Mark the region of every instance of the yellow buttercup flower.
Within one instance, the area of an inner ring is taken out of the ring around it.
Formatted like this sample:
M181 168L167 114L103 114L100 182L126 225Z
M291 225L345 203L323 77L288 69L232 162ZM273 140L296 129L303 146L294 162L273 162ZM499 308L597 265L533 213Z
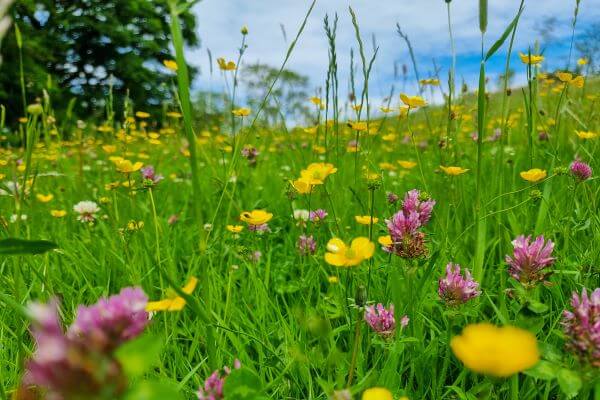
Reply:
M36 196L37 200L43 203L47 203L51 201L54 197L54 195L52 194L45 194L37 193Z
M312 192L314 186L322 183L310 183L315 181L313 181L305 178L299 178L299 179L292 181L290 181L290 183L295 190L300 194L307 194Z
M340 238L334 238L329 241L327 245L328 252L325 255L325 260L328 264L340 267L349 267L358 265L363 261L372 257L374 252L375 246L367 237L359 237L352 240L351 245L347 246Z
M420 96L409 96L405 94L400 94L400 98L404 104L411 108L417 108L422 107L427 105L426 101Z
M182 310L186 303L186 300L182 297L178 296L174 291L172 295L165 299L157 301L148 302L146 306L146 312L167 311L178 311ZM191 277L186 285L182 289L183 292L189 295L194 291L197 285L198 281L196 277Z
M143 167L143 163L141 162L137 162L133 163L129 160L119 160L116 164L117 171L128 174L134 172L138 171Z
M141 119L146 119L150 117L151 115L148 113L143 111L139 111L135 113L135 116Z
M392 393L388 389L380 387L376 387L365 390L362 395L362 400L393 400Z
M166 68L174 72L175 72L178 70L178 66L175 60L164 60L163 63Z
M249 108L237 108L239 109L234 109L232 112L233 115L240 117L244 117L250 115L251 111Z
M355 121L350 121L346 124L352 129L360 132L368 130L367 129L367 123L362 121L358 121L354 122Z
M227 225L226 228L229 232L234 233L240 233L244 228L244 226L240 225Z
M440 170L441 169L448 175L455 176L463 174L469 171L469 169L465 169L457 166L450 166L446 167L444 166L440 166Z
M323 106L322 105L322 100L318 97L311 97L310 100L312 103L319 107Z
M368 216L355 216L355 218L356 222L363 225L368 225L375 224L380 220L376 217L373 217L371 220L371 216L367 215Z
M116 152L117 148L117 146L113 145L103 145L102 148L107 154L110 154Z
M574 77L572 76L574 75L569 72L557 72L556 75L559 80L564 83L574 86L578 88L582 88L584 85L584 80L583 76L578 76Z
M311 163L307 168L301 171L301 179L313 185L322 184L328 176L332 174L337 172L337 168L333 164L329 163Z
M488 323L469 324L459 336L455 336L450 343L451 348L456 357L462 361L466 367L476 372L499 377L507 377L532 367L539 361L540 357L535 336L528 331L510 326L498 327Z
M522 53L519 53L521 60L524 64L536 65L540 63L544 60L544 56L540 55L534 55L532 54L530 55Z
M589 61L587 58L580 58L577 60L577 64L581 66L587 65Z
M231 71L236 69L236 65L235 62L231 61L227 61L223 58L218 58L217 61L219 68L224 71Z
M535 183L543 179L547 176L546 170L543 170L538 168L534 168L527 171L522 171L520 174L521 178L529 182Z
M268 222L273 218L273 214L268 212L264 210L255 210L248 212L242 212L240 216L240 220L250 225L260 225L264 224Z
M575 130L575 132L580 139L584 139L584 140L597 138L599 135L598 133L590 131L581 131Z
M331 284L335 284L339 283L339 278L337 276L333 276L333 275L328 277L328 282Z
M394 242L393 241L390 235L385 235L387 236L380 236L378 239L378 243L385 247L387 247L392 246Z
M399 160L398 163L401 167L406 169L410 169L414 168L417 164L416 162L411 161Z
M50 213L53 217L57 218L61 218L65 216L68 213L64 210L51 210Z

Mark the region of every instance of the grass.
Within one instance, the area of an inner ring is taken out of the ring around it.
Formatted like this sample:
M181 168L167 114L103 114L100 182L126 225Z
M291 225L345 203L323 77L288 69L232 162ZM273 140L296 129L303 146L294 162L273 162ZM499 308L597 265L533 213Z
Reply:
M354 395L376 385L412 399L492 398L539 399L600 396L597 369L584 369L564 347L565 339L560 326L562 311L568 307L572 292L599 287L600 190L597 177L578 183L564 171L577 156L599 172L598 139L580 140L574 130L598 131L598 83L591 78L583 89L562 90L564 84L545 80L534 83L535 119L522 92L488 94L482 79L478 99L471 94L452 97L452 112L441 106L381 119L367 119L370 133L350 130L339 115L339 124L325 128L329 136L312 135L299 127L287 134L281 127L260 125L257 109L249 121L241 121L235 144L224 126L191 126L186 73L179 70L179 91L184 120L172 117L164 127L129 112L129 130L122 134L126 121L116 121L110 132L100 132L94 122L56 136L53 124L42 124L53 111L46 105L41 116L32 115L19 129L30 139L28 148L3 147L0 152L2 183L33 178L18 196L0 196L1 236L52 240L60 249L43 255L0 257L0 327L3 399L15 389L33 347L20 306L31 300L60 299L65 320L72 321L78 304L90 304L127 286L140 285L152 300L167 296L169 286L182 286L193 275L201 281L183 311L155 314L149 329L165 342L158 364L148 373L149 379L176 382L184 398L191 398L212 371L237 359L257 376L262 393L273 399L324 399L349 384ZM347 241L360 235L375 239L388 233L384 221L399 209L386 201L386 193L424 189L437 203L427 231L428 257L407 261L377 249L371 261L345 270L325 264L323 256L328 239L338 236ZM448 341L468 324L482 321L522 327L536 334L544 366L508 379L491 378L470 371L451 353ZM508 275L504 256L512 253L511 241L518 235L543 235L556 243L550 283L527 291ZM447 308L437 294L437 284L450 260L477 272L483 295L459 308ZM394 303L397 321L406 313L411 323L391 340L382 340L362 322L364 303ZM332 161L339 170L310 195L298 195L289 185L310 162ZM265 209L274 214L270 233L229 233L225 225L239 223L239 214L255 209ZM125 174L116 171L113 155L152 165L167 178L150 190L140 185L139 173ZM93 200L102 206L98 221L91 226L77 221L72 206L82 200ZM292 218L293 210L325 208L330 214L323 224L304 224ZM300 256L295 245L300 234L312 234L318 243L316 255ZM534 185L524 181L518 174L532 167L546 169L549 177ZM360 101L368 104L368 77L374 58L369 63L359 46L364 82ZM461 176L448 176L440 170L440 153L449 164L471 169ZM260 151L255 167L246 161L238 150L251 145ZM356 224L355 215L370 215L380 218L372 227ZM330 32L333 58L329 70L337 91L334 32ZM418 160L420 164L414 169L402 169L397 160ZM350 152L345 144L359 136L360 153ZM496 128L506 133L499 141L488 141ZM35 195L52 193L55 197L45 204ZM64 218L52 217L49 210L67 210ZM538 131L549 132L549 141L538 140ZM12 214L28 216L26 220L10 222ZM361 44L358 24L353 13L357 41ZM304 25L285 56L287 61ZM261 259L253 262L251 254L259 250ZM24 171L16 161L28 158ZM413 135L415 146L403 140ZM535 147L534 164L528 149ZM470 138L478 130L479 142Z

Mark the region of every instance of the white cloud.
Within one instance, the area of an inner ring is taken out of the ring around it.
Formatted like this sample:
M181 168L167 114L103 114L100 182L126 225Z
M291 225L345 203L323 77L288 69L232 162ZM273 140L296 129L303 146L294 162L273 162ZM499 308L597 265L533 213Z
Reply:
M446 68L451 53L448 36L446 6L445 0L318 0L316 5L287 67L309 76L314 87L323 86L327 67L327 42L323 29L323 18L327 12L331 20L337 11L339 17L337 45L341 90L347 87L350 48L358 50L348 9L350 4L356 12L368 57L372 52L372 35L380 49L373 72L372 96L382 98L388 94L393 78L394 62L410 65L410 60L404 43L396 32L396 21L412 40L422 76L433 69L432 58ZM311 1L291 0L205 0L195 7L198 21L198 29L204 48L190 52L190 63L200 66L203 72L195 84L200 87L220 88L222 79L216 68L214 75L210 78L206 48L210 49L214 57L236 58L241 37L240 28L246 24L250 31L244 62L249 63L258 61L279 67ZM480 50L480 35L478 25L478 2L474 0L455 0L451 3L454 38L459 59L459 76L463 76L468 83L474 83L477 73L477 61ZM563 43L562 50L555 54L564 54L564 42L570 39L570 24L576 0L538 0L527 2L516 38L515 51L525 50L536 42L535 28L545 17L554 16L560 21L556 34ZM490 2L486 48L496 40L513 17L520 2L516 0L498 0ZM583 0L580 6L579 29L600 17L600 0ZM490 62L492 70L505 62L501 55ZM289 43L284 42L280 24L284 25ZM441 79L445 79L448 70L444 68Z

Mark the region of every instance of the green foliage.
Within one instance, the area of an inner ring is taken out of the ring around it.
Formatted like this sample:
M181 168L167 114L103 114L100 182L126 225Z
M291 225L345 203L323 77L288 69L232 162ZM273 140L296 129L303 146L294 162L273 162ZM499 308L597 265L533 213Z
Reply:
M15 238L0 239L0 255L8 255L29 254L33 255L42 254L48 251L58 248L58 245L52 242L44 240L26 240Z
M77 110L80 114L91 110L102 111L109 84L113 78L115 97L120 103L127 92L139 108L149 110L158 108L162 101L171 97L167 83L171 80L162 63L164 59L172 59L169 49L168 7L165 0L150 1L142 0L117 1L113 0L21 0L14 7L14 18L21 31L23 43L23 60L28 104L41 97L42 89L46 89L52 97L57 108L66 107L70 97L77 97ZM20 96L19 77L18 48L14 29L5 37L3 51L5 58L12 61L2 64L0 76L0 104L5 104L13 116L24 115ZM188 10L181 15L184 37L188 45L193 46L199 44L195 32L195 16Z
M151 334L146 334L121 346L116 352L116 356L128 377L139 377L153 367L158 364L159 358L164 342L161 338Z

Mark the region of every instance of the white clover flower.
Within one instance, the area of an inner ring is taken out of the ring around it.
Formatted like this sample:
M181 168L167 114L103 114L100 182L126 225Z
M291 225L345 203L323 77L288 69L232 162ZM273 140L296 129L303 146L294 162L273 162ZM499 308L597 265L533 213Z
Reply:
M82 222L92 222L96 220L96 215L100 210L99 206L95 202L91 201L81 201L73 206L73 210L79 215L78 220Z

